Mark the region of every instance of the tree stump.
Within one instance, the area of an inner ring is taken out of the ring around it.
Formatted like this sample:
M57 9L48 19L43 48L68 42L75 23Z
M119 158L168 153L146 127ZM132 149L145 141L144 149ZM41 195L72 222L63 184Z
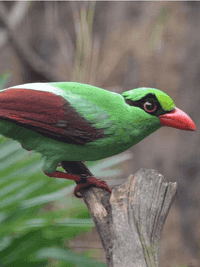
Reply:
M108 267L150 267L158 266L158 255L159 243L163 227L168 213L176 193L177 187L177 183L167 183L162 175L154 170L141 169L134 175L130 175L127 181L120 186L114 188L111 195L105 190L94 187L84 191L84 200L90 212L103 245L106 254L107 264Z

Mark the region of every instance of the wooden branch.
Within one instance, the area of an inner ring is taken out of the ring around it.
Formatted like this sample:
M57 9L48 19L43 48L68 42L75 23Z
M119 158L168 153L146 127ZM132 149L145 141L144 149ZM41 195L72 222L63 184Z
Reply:
M112 195L102 189L93 187L82 191L83 197L92 217L106 254L108 267L153 267L158 266L158 251L163 227L171 205L175 196L177 188L177 183L167 183L161 174L154 170L141 169L134 175L130 175L126 182L120 186L113 189ZM83 162L67 162L63 161L61 164L66 171L75 174L81 174L85 173L88 176L92 176L92 174Z
M106 255L108 267L140 267L150 267L158 266L158 251L162 230L168 213L176 193L177 187L177 183L167 183L162 176L157 171L153 170L142 169L134 175L130 175L127 181L122 185L113 189L111 197L107 191L97 188L91 188L84 192L84 200L90 212L103 245Z

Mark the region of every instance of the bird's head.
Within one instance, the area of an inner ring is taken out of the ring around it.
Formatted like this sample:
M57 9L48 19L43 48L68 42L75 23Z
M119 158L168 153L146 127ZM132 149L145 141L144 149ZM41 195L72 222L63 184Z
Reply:
M158 117L160 121L160 126L166 126L189 131L195 131L196 127L194 123L190 117L184 112L176 107L172 99L165 93L157 89L151 88L141 87L143 88L139 88L124 92L122 95L125 99L125 100L128 105L137 107L143 110L150 115Z

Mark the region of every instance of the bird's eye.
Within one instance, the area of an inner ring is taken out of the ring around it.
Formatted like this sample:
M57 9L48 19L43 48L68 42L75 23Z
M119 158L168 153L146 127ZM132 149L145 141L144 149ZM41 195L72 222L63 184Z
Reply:
M157 109L157 105L154 103L148 101L144 103L144 109L145 111L150 113L153 112Z

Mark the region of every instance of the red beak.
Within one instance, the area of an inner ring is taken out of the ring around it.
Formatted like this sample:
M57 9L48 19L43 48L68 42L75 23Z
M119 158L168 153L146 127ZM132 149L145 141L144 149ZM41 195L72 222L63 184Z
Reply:
M158 116L160 120L160 124L163 126L166 126L175 128L183 130L192 131L196 131L196 127L194 123L190 117L184 112L176 107L175 106L174 110L169 113L162 115Z

